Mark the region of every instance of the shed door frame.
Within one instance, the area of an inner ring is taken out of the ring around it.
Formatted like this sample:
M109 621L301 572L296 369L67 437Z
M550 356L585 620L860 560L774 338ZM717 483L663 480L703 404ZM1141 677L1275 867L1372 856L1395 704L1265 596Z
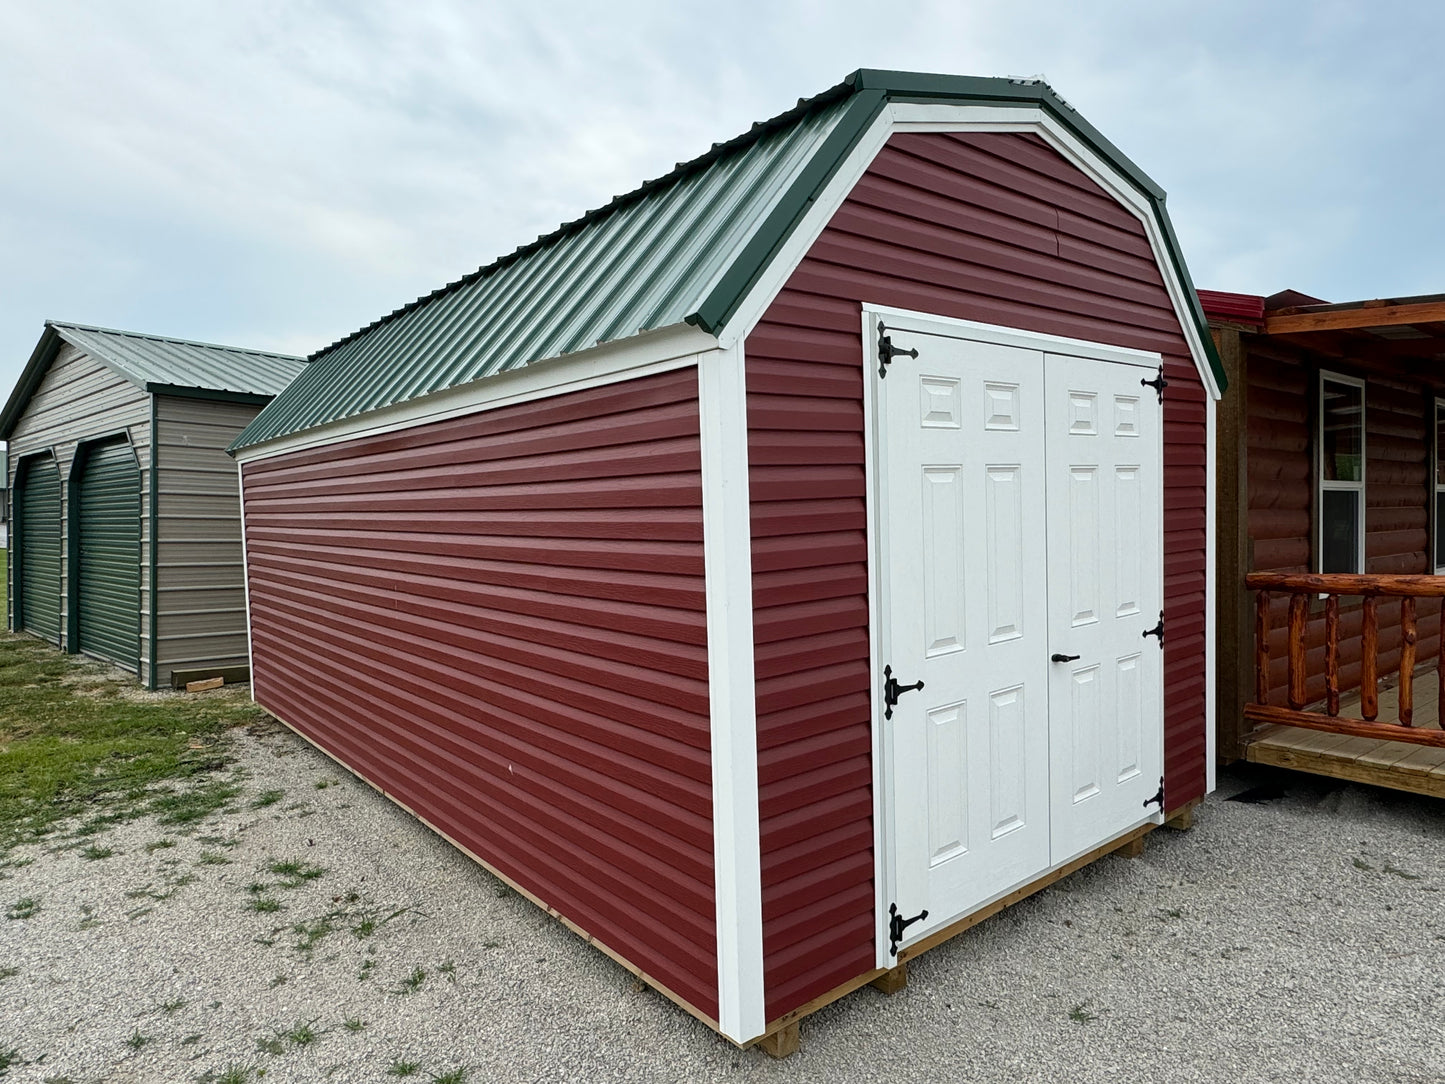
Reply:
M890 953L888 910L896 874L892 843L893 791L889 747L878 689L884 662L882 643L884 565L881 552L882 529L880 524L877 349L879 321L892 328L936 335L941 334L981 342L1103 361L1161 365L1160 354L915 311L865 303L862 308L865 458L869 572L867 576L870 668L873 684L871 713L872 772L873 780L875 963L882 969L896 964ZM1163 809L1140 819L1163 823ZM1156 542L1162 556L1164 542L1162 516ZM1067 863L1066 859L1050 866L1046 873Z
M60 500L56 526L60 534L57 556L61 566L59 580L56 586L57 627L55 640L44 641L58 646L64 633L64 604L65 550L64 527L65 482L54 448L47 449L17 457L11 498L14 504L9 525L8 545L10 556L10 619L12 631L19 632L26 631L27 618L24 605L25 546L23 518L30 471L38 464L48 464L55 474Z

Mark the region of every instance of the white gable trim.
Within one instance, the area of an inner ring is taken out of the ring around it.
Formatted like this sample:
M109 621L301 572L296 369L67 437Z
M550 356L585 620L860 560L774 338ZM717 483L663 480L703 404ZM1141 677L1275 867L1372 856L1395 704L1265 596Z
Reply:
M652 375L696 364L698 353L718 349L716 338L691 325L679 324L600 345L577 353L531 363L522 367L380 409L303 430L237 450L234 458L243 462L389 433L482 411Z
M1155 217L1151 203L1117 168L1089 147L1040 106L1013 107L969 105L893 103L886 108L857 144L736 312L717 338L724 347L745 337L756 326L789 277L824 230L829 220L894 132L983 132L1036 134L1099 185L1142 223L1201 382L1214 400L1222 394L1208 360L1208 353L1194 318L1192 302L1173 265L1160 222Z

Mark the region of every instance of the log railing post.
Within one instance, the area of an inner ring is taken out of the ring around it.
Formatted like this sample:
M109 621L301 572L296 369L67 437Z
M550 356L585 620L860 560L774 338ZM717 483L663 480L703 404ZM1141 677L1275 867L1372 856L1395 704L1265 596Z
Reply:
M1362 610L1361 654L1361 714L1364 719L1373 722L1378 718L1378 601L1375 596L1369 595L1364 598Z
M1408 727L1413 725L1413 670L1415 665L1417 639L1416 606L1414 597L1406 597L1401 600L1401 652L1398 691L1400 725Z
M1270 593L1265 590L1259 590L1256 600L1255 639L1256 655L1256 702L1262 705L1267 705L1269 700L1269 667Z
M1288 674L1289 678L1288 699L1289 708L1297 710L1303 708L1307 700L1307 681L1305 637L1308 613L1308 596L1302 592L1293 592L1290 597L1288 624Z
M1340 709L1339 648L1339 595L1331 594L1326 597L1325 620L1326 684L1327 714L1337 717Z

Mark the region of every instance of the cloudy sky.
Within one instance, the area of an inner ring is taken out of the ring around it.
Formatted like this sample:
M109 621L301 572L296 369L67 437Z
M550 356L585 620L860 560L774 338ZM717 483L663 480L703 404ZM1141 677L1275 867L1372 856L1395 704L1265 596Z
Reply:
M1445 291L1444 4L1375 2L1036 0L681 2L509 0L0 0L0 394L8 393L48 317L305 354L770 116L863 66L984 75L1042 76L1168 191L1171 213L1198 285L1263 294L1290 286L1333 300Z

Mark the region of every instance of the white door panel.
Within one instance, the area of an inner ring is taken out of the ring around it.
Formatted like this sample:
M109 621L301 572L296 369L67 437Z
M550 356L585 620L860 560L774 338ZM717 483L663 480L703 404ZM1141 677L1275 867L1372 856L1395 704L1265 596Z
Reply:
M1141 634L1158 620L1162 583L1160 410L1153 389L1139 386L1148 368L965 339L915 328L889 331L896 349L918 348L918 358L899 358L875 384L875 529L881 566L876 581L881 657L902 689L882 730L892 897L906 918L927 910L904 934L904 943L948 923L1151 817L1143 802L1157 790L1162 761L1162 669L1158 642ZM1080 657L1052 663L1052 654Z
M939 337L899 335L899 347L920 344L921 358L905 367L895 365L880 390L880 424L887 436L880 473L889 576L885 637L895 678L904 686L923 680L923 690L901 692L888 727L902 773L895 788L898 897L914 913L927 909L930 917L909 928L910 937L936 926L1048 865L1047 609L1041 568L1044 558L1044 475L1042 353Z

